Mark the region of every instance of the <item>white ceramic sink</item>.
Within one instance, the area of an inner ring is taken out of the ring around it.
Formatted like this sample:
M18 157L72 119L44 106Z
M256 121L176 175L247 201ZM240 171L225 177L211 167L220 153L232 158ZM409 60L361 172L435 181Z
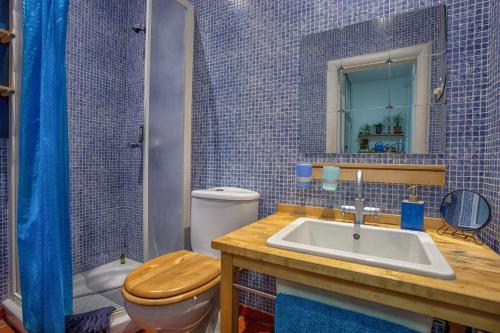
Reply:
M424 232L405 230L364 225L355 225L351 223L318 220L307 218L299 218L272 236L267 241L267 245L273 247L325 257L338 259L411 273L443 279L455 279L455 274L429 235ZM360 237L356 240L353 236L356 232Z

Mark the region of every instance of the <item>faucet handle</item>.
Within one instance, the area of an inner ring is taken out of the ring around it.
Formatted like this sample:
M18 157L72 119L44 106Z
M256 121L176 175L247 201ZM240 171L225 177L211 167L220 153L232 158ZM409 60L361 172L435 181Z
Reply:
M374 216L375 219L379 217L380 213L380 208L376 207L365 207L364 210L364 214Z
M351 214L355 213L356 210L354 206L348 205L342 205L340 209L341 209L341 212L342 216L345 216L345 214Z

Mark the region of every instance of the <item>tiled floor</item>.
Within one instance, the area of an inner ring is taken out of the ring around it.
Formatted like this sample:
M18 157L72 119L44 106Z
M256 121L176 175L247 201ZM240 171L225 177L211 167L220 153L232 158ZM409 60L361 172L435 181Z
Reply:
M239 333L272 333L274 329L274 316L270 314L257 310L244 306L240 306L239 329Z
M15 333L15 331L9 327L5 321L3 320L4 316L4 312L2 308L0 308L0 333Z
M3 319L4 317L4 313L2 308L0 308L0 333L15 333L15 331L11 328L7 324Z
M3 320L0 320L0 333L15 333L15 331L10 328Z

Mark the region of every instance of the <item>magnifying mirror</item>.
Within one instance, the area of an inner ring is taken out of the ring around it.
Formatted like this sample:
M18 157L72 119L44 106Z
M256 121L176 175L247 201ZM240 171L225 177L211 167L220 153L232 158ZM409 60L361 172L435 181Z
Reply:
M457 230L476 232L487 225L492 220L491 208L486 199L481 195L472 191L466 190L457 190L447 194L442 201L440 209L440 213L443 220L450 226Z

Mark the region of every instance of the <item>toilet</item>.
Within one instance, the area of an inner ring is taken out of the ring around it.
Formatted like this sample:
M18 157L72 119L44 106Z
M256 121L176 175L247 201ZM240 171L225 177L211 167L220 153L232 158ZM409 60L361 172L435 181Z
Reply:
M164 254L141 265L128 274L122 288L125 310L134 323L140 328L152 332L212 332L217 320L219 308L220 253L211 248L211 240L230 232L257 220L259 194L249 190L230 187L219 187L192 191L191 212L191 242L193 251L181 250Z

